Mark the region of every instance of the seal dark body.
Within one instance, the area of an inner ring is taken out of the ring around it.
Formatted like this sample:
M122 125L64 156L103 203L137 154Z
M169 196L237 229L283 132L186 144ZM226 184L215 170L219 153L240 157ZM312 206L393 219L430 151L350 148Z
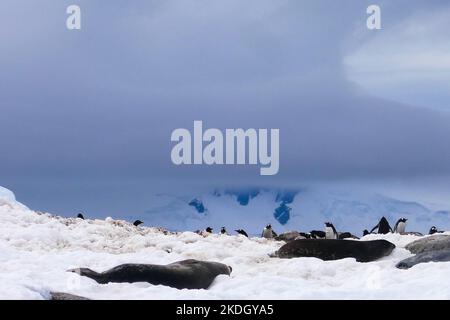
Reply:
M315 257L324 260L334 260L346 258L354 258L360 262L369 262L380 258L389 255L395 247L395 245L385 240L362 241L346 240L324 239L299 239L288 243L280 248L277 252L275 256L282 258L309 257Z
M105 284L111 282L126 283L141 282L147 282L156 285L162 285L172 287L179 289L207 289L218 275L223 274L230 275L232 268L222 263L201 261L190 259L166 265L138 264L123 264L115 267L104 272L99 273L87 268L72 269L71 271L90 278L101 284Z
M450 261L450 250L446 249L448 250L428 251L424 252L412 257L402 260L395 266L400 269L408 269L412 267L417 264L431 262L446 262Z

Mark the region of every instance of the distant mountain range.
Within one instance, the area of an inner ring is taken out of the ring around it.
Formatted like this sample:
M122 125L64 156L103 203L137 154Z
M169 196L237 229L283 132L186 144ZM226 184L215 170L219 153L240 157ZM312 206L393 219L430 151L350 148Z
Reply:
M369 229L376 225L381 216L385 216L393 226L399 217L409 218L407 231L427 232L433 224L443 229L450 227L450 207L426 204L409 199L399 199L388 195L366 190L340 188L335 190L331 188L305 187L294 189L252 187L236 189L217 189L202 194L182 195L176 195L161 194L154 197L155 206L148 210L149 220L154 224L180 230L201 229L211 225L217 232L222 225L231 230L242 228L254 234L258 234L267 223L271 223L276 231L300 230L307 231L314 229L322 230L324 222L331 221L339 231L351 231L357 235L361 234L363 229Z

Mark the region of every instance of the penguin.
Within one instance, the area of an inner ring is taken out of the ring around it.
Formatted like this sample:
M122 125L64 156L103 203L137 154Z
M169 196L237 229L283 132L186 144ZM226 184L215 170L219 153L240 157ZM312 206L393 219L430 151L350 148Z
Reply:
M335 228L332 223L328 222L325 222L325 238L328 239L338 239L338 234Z
M227 231L226 231L225 227L221 227L220 234L223 235L228 235Z
M267 239L271 239L277 236L277 235L273 230L271 225L269 223L263 230L262 234L261 236Z
M202 236L206 236L212 233L213 233L213 228L209 227L208 227L204 230L197 230L194 232Z
M434 226L432 226L429 231L429 235L431 235L437 233L442 233L445 231L438 231L436 227Z
M313 230L309 233L311 238L316 239L325 239L326 234L325 233L324 231L317 230Z
M394 229L394 233L400 233L400 234L405 232L406 225L407 219L405 218L400 218L396 223Z
M339 232L338 235L338 239L342 240L345 239L350 239L348 238L355 239L360 239L349 232Z
M382 217L379 222L370 232L371 234L376 228L378 234L386 234L393 231L385 217Z
M208 226L205 230L206 233L212 233L213 232L213 228L209 227Z
M368 230L366 228L363 232L363 236L365 236L369 234L370 234Z
M135 220L133 223L134 226L140 226L138 225L143 224L143 222L139 220Z
M309 233L299 232L300 236L306 239L311 239L311 234Z
M239 234L242 235L248 238L248 234L242 229L236 229L238 230L234 230Z
M77 218L84 220L85 220L85 219L82 213L79 213L77 216Z

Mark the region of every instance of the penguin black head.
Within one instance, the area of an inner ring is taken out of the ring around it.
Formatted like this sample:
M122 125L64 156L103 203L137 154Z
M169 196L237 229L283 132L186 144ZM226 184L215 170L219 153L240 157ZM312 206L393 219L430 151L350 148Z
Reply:
M401 218L400 217L399 222L407 223L405 222L409 219L405 218Z
M325 222L325 226L328 227L333 228L334 227L332 223L328 222Z
M265 228L267 229L271 229L272 228L271 224L267 224Z
M213 232L213 228L209 227L208 226L205 230L206 232L211 233Z
M139 220L135 220L133 223L134 226L140 226L138 225L143 224L143 222Z
M77 218L83 219L84 220L85 219L82 213L79 213L77 216Z
M365 236L369 234L370 234L368 230L366 228L363 232L363 236Z
M226 234L227 233L225 227L221 227L221 229L220 233L222 234Z
M437 233L437 228L434 226L432 226L429 231L429 234L432 234Z

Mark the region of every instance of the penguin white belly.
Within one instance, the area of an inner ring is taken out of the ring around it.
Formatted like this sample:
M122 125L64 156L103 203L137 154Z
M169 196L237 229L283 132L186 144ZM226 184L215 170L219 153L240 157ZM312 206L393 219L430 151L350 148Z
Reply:
M263 232L263 237L269 239L273 238L273 235L272 230L268 229L264 229Z
M397 228L396 232L399 233L404 233L406 228L406 223L402 222L399 222L397 226Z
M333 229L330 227L326 227L325 230L325 238L328 239L337 239L337 235L335 234Z

